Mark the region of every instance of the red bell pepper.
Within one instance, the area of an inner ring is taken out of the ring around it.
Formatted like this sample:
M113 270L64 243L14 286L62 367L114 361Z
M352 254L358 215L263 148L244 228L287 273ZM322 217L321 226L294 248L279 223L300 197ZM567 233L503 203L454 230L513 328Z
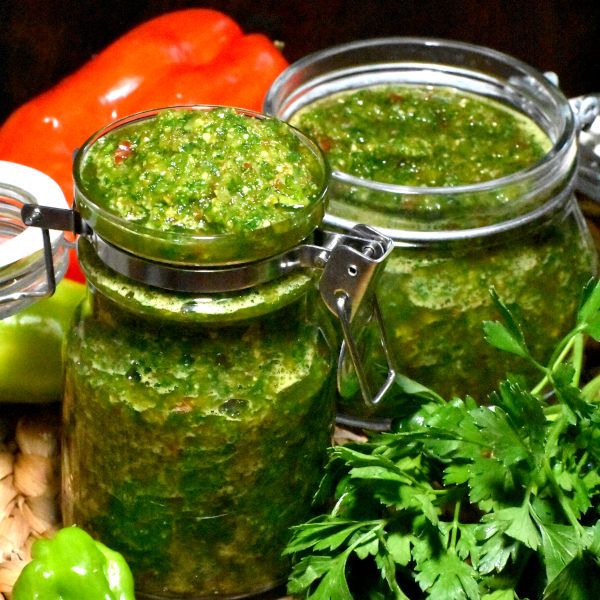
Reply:
M143 110L179 104L220 104L256 110L261 110L263 98L275 77L287 66L287 62L275 45L262 34L244 34L238 24L226 15L211 9L195 8L168 13L141 24L118 39L72 74L44 93L18 108L0 128L0 158L24 164L45 172L59 183L68 199L73 197L71 168L73 152L95 131L121 117ZM67 276L76 279L83 279L77 264L73 258Z

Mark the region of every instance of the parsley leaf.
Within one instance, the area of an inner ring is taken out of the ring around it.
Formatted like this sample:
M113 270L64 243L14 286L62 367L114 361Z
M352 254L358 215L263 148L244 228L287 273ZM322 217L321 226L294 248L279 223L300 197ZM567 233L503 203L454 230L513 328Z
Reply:
M600 566L596 557L592 556L589 552L585 552L570 561L551 582L544 591L543 600L594 600L600 597Z
M428 592L430 600L474 600L480 598L475 571L454 553L447 553L431 559L419 566L419 571L416 576L416 580L424 591Z
M529 358L529 351L526 344L520 322L506 304L501 301L493 287L490 292L495 305L502 317L503 323L495 321L485 321L483 325L485 338L488 343L499 349L525 358Z

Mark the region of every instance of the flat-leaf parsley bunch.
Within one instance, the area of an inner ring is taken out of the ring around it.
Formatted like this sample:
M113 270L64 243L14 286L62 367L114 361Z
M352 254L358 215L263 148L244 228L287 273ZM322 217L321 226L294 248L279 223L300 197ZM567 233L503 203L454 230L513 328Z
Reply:
M600 484L600 407L597 401L600 379L580 387L584 335L600 341L600 284L594 281L585 286L574 329L561 340L547 365L540 364L530 353L516 314L492 292L503 321L483 323L486 338L494 347L519 355L540 370L540 383L530 390L516 377L503 381L486 406L479 406L472 398L444 400L432 391L399 376L396 389L417 405L413 413L398 422L392 433L379 434L365 443L334 447L316 501L334 500L330 512L294 528L286 553L294 556L295 565L288 583L289 593L313 600L422 600L499 600L530 599L557 600L600 599L600 525L598 521Z

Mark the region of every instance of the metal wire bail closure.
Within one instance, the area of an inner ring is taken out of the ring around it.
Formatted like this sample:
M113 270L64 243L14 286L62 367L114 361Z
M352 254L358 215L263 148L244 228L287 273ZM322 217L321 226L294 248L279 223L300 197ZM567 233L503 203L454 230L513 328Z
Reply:
M101 260L110 268L124 276L144 284L177 292L202 293L233 292L271 281L287 273L300 269L323 269L318 287L326 307L340 320L343 338L338 364L342 365L348 353L356 373L364 401L370 405L379 403L396 377L386 337L384 324L375 293L375 284L393 247L393 241L373 228L359 224L346 234L316 230L312 236L314 243L301 244L277 256L264 260L226 267L187 267L152 261L134 255L110 244L97 235L76 210L27 205L22 206L21 216L25 225L41 228L46 237L49 229L63 230L88 237ZM371 391L357 344L352 329L369 321L373 316L377 322L387 363L388 373L384 385L375 394ZM54 279L54 268L51 260L47 265L49 281Z
M577 189L595 201L600 201L600 94L591 94L569 99L569 103L574 113L579 131L579 159Z
M350 232L364 242L360 248L345 244L339 244L333 250L325 266L319 285L320 292L326 305L338 318L342 327L343 339L338 362L338 388L346 356L349 355L357 376L362 398L368 406L378 404L392 385L396 375L386 335L386 330L375 291L376 282L387 258L393 247L393 241L372 228L358 224ZM355 329L363 327L373 316L377 324L387 366L387 376L381 388L375 393L371 390L352 328L353 322L358 319Z
M68 207L63 192L55 181L40 171L23 165L6 161L0 161L0 237L2 241L0 248L0 318L7 317L34 302L53 294L58 280L62 277L66 269L68 258L66 250L67 244L61 231L51 232L47 229L38 232L27 228L28 223L18 221L25 206L35 210L38 206L38 202L43 201L52 209L63 210Z

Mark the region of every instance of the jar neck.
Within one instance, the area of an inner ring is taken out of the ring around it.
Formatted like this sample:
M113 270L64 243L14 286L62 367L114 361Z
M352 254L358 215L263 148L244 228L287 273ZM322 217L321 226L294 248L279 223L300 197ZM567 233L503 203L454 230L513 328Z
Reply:
M132 318L140 318L173 323L221 326L239 323L273 314L305 297L316 288L311 273L301 272L285 276L265 284L237 292L207 294L193 293L173 292L136 282L117 273L105 265L97 255L91 241L80 237L78 249L80 262L92 293L92 297L97 306L115 308Z

